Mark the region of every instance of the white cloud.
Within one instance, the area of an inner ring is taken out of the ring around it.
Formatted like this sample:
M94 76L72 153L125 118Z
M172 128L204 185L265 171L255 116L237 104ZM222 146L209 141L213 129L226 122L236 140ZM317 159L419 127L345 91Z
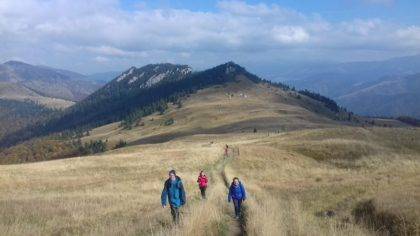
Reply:
M397 30L396 35L398 40L399 40L407 47L411 47L415 48L420 49L420 27L418 26L411 26Z
M364 20L357 19L351 22L345 22L341 25L343 25L345 30L346 30L350 33L354 33L363 36L368 36L382 25L382 21L378 19L374 19Z
M304 28L300 27L290 26L275 26L272 31L274 39L282 43L300 43L305 42L309 40L309 35Z
M176 9L149 9L143 6L129 11L121 9L118 0L63 0L55 1L33 0L1 0L0 5L0 61L18 57L33 63L49 63L53 65L88 71L107 69L102 67L89 64L92 60L118 67L126 67L153 62L171 62L186 63L206 67L211 64L232 60L269 60L276 60L281 54L285 59L296 53L303 58L310 56L322 58L327 52L333 59L335 51L341 57L354 51L367 50L374 50L410 52L419 52L420 45L419 34L419 26L404 26L378 19L358 19L337 23L327 21L319 15L306 15L292 9L286 9L277 4L249 4L242 1L222 1L217 4L218 10L214 12L206 12ZM368 0L372 3L392 3L392 0Z
M87 50L102 55L111 56L115 56L120 57L120 56L124 57L125 56L129 56L134 54L134 52L125 51L114 47L108 46L99 46L95 47L87 47Z
M100 56L96 56L93 60L96 62L101 63L105 63L110 61L110 59L106 57Z

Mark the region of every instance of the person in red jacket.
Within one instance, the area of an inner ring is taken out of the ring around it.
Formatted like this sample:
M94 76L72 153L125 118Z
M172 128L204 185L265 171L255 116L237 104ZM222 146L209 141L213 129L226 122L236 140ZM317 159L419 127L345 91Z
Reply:
M206 189L208 185L208 179L206 175L205 176L204 171L200 171L197 182L198 182L199 188L201 192L201 195L203 199L206 199Z

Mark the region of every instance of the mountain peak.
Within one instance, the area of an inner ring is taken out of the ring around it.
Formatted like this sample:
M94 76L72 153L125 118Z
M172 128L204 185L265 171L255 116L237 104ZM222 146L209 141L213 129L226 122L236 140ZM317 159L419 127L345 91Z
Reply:
M224 71L226 75L231 74L237 74L246 72L246 70L241 66L232 61L230 61L215 67L218 68L224 68Z
M179 80L185 78L192 73L192 69L187 65L182 65L167 63L161 63L157 64L149 64L145 66L138 68L133 66L116 78L112 83L118 83L120 88L122 84L122 86L129 89L134 88L148 88L162 81L171 80Z
M233 61L229 61L221 65L223 66L236 68L240 68L243 69L243 67Z
M237 67L241 67L241 66L233 61L229 61L221 65L232 66Z
M260 82L261 78L249 72L243 67L239 65L232 61L230 61L212 68L207 70L209 72L214 75L218 74L217 75L227 80L233 79L240 75L244 76L248 79L256 83Z
M241 67L233 62L230 62L226 63L226 72L225 72L226 74L238 72L238 69L242 69Z

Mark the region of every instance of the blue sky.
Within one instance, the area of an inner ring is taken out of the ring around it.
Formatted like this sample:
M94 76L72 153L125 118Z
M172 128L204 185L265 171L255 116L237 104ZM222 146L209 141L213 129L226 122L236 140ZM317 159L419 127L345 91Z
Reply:
M370 60L378 60L420 53L420 1L378 0L326 0L322 1L308 0L261 1L221 0L198 1L188 0L146 0L142 1L128 0L21 0L1 0L0 5L0 61L19 60L34 64L41 64L88 73L115 70L124 70L132 66L140 66L150 63L166 62L188 64L197 69L202 69L232 60L247 67L258 70L262 68L268 76L278 68L285 67L289 64Z
M420 24L420 1L412 0L335 0L287 0L279 1L267 0L263 1L253 0L248 0L247 3L252 4L258 4L263 3L268 5L277 4L287 8L294 9L305 14L319 14L333 22L349 20L356 18L382 18L408 24ZM120 2L123 9L132 10L141 5L144 7L159 9L165 8L170 9L188 9L193 11L218 12L217 3L220 1L214 0L207 0L203 1L197 0L148 0L144 1L132 0L124 0Z

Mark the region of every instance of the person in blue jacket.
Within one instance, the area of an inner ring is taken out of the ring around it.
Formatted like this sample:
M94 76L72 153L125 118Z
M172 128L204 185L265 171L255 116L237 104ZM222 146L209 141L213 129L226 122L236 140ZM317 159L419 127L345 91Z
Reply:
M169 178L165 181L163 190L161 196L161 203L163 208L165 208L167 204L167 200L168 200L170 207L173 220L175 224L179 224L179 220L180 216L179 210L186 202L186 196L182 181L180 177L176 175L176 174L175 170L171 170L170 172L169 170Z
M244 187L237 177L236 176L233 180L229 189L228 198L228 202L231 202L231 200L233 201L235 212L235 218L238 220L241 214L241 208L242 202L246 200L246 192Z

